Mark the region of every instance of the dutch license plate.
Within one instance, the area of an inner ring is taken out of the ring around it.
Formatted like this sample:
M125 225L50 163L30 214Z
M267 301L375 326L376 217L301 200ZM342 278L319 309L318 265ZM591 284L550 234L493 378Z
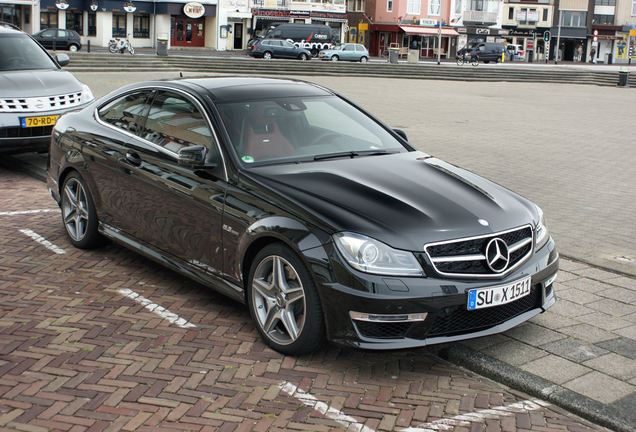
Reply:
M45 126L50 126L54 125L59 115L50 115L48 116L24 117L20 118L22 128L36 127Z
M467 309L472 310L496 306L506 304L515 301L520 298L527 296L531 291L531 277L529 276L523 279L504 285L468 290L468 296Z

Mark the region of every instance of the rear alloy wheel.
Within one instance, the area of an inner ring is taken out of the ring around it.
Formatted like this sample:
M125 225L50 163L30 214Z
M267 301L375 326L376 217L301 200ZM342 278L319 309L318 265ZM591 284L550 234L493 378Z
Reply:
M305 53L301 53L299 56L299 59L303 61L305 61L309 58L308 57Z
M83 180L78 173L72 172L66 179L62 188L61 199L61 205L63 224L70 241L74 246L83 249L93 248L101 245L103 239L98 232L97 228L98 224L96 213L92 198Z
M368 62L368 58L364 56L362 57L361 57L360 61L361 63L365 63Z
M276 243L267 246L258 253L251 265L247 297L250 312L259 332L269 346L278 351L285 354L297 355L313 351L318 348L323 338L323 322L322 311L315 287L307 269L298 256L285 245Z
M339 61L339 57L337 55L334 55L331 57L331 61L335 62Z
M71 44L69 47L69 51L72 52L77 52L78 50L78 46L74 44Z
M268 60L272 59L272 55L271 52L266 52L263 54L263 58L267 60Z

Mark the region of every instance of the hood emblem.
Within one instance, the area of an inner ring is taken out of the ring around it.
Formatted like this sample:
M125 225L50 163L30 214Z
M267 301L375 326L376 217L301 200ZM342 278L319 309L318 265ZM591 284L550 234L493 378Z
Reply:
M479 221L478 222L483 226L489 226L489 222L486 220L481 218L477 220Z
M489 241L486 247L486 263L491 270L496 273L501 273L507 268L509 261L509 250L505 241L498 237Z

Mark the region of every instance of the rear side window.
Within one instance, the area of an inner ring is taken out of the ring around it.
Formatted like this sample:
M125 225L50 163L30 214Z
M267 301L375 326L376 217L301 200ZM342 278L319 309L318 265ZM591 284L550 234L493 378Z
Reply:
M176 154L181 148L196 145L204 145L208 150L212 148L213 141L211 132L203 115L193 103L183 96L175 93L164 91L159 91L154 99L150 109L143 133L141 137Z
M134 134L138 134L142 129L144 118L148 108L147 103L150 91L141 91L128 94L109 103L99 109L98 113L101 120L116 127L127 131Z

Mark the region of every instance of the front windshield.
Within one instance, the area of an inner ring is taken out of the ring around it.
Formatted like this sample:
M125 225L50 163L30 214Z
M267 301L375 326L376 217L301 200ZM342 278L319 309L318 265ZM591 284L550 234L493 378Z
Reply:
M41 47L29 37L23 34L5 34L0 36L0 71L26 70L41 69L57 69L56 65Z
M244 164L260 165L273 163L300 162L327 159L331 157L353 157L374 154L402 152L408 151L399 141L380 125L351 105L336 96L319 97L293 97L219 104L222 119L231 138L232 146Z

